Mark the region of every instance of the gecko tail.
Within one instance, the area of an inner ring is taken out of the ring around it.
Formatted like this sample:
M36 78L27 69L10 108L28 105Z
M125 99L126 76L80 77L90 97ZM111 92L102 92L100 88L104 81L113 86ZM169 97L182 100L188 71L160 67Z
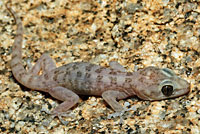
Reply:
M27 72L23 66L22 61L22 49L23 33L23 28L21 19L19 18L15 12L11 9L10 4L9 6L7 2L6 5L6 7L9 12L10 12L14 19L17 26L16 34L15 37L12 49L11 67L11 68L15 78L21 82L21 80L27 73Z
M8 3L6 3L6 7L13 17L17 26L16 34L15 37L14 42L12 48L12 56L11 61L10 63L12 72L16 80L22 84L23 85L29 88L43 91L43 85L40 85L40 77L36 75L31 74L26 71L22 63L22 51L23 33L23 27L21 19L11 8L9 4L8 6Z

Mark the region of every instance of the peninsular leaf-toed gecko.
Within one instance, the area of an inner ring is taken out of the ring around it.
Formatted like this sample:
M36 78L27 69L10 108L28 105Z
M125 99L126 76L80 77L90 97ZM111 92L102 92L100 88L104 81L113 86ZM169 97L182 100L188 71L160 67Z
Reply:
M127 72L119 63L115 62L110 62L110 67L104 67L89 63L85 62L76 62L67 64L57 68L54 62L47 54L43 54L33 67L26 71L22 64L22 50L23 30L22 21L13 10L7 7L13 16L16 22L17 28L16 34L13 45L12 53L11 66L12 72L17 81L23 85L31 89L47 92L52 96L57 99L63 101L60 105L55 108L52 112L53 115L59 116L64 113L65 113L79 101L79 97L78 94L83 95L89 95L102 96L105 101L117 112L123 111L123 107L116 101L118 100L127 98L135 95L144 100L159 100L177 97L185 94L189 92L190 88L190 84L186 81L178 77L172 70L165 68L161 69L156 67L151 66L140 70L136 72ZM42 73L40 76L39 73L42 69Z

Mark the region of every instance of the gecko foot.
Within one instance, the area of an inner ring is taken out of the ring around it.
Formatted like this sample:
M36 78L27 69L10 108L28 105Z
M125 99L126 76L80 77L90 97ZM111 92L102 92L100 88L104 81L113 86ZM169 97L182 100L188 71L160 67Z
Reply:
M69 110L65 112L55 113L52 112L52 114L51 112L52 116L56 117L57 116L61 122L62 124L67 125L68 125L69 122L64 120L62 117L69 117L73 118L76 116L72 113L71 112L73 111Z
M123 114L128 110L125 109L123 110L118 112L114 112L114 113L108 115L107 118L109 119L113 118L120 117L120 121L119 124L123 124L123 117L122 119Z
M113 118L120 117L120 121L119 124L123 124L124 119L123 118L124 113L128 111L132 111L130 110L135 111L137 110L137 106L132 106L131 108L127 108L130 104L127 102L125 102L124 106L122 111L117 111L113 113L108 115L107 118L109 119Z
M55 117L59 117L58 118L62 124L67 125L68 125L69 122L64 120L62 117L69 117L73 118L76 116L72 113L71 112L73 111L69 110L65 112L55 113L53 110L52 112L45 110L47 109L43 109L40 111L43 111L48 114L52 116L51 117L49 120L42 123L44 126L48 126L52 121Z

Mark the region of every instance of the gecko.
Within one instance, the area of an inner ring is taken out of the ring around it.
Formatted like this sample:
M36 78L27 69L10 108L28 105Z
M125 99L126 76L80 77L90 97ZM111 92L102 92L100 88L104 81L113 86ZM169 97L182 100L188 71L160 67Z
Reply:
M136 96L143 100L148 100L152 101L156 100L160 100L178 97L188 93L190 90L190 83L176 75L171 69L165 68L159 68L154 66L150 66L139 70L135 72L128 72L122 65L115 61L111 61L109 64L109 67L100 66L86 62L74 62L58 67L48 54L43 54L35 64L30 69L25 69L22 63L22 52L23 30L22 20L20 18L11 8L12 7L7 6L7 8L12 15L14 19L17 26L16 33L14 41L12 48L11 69L14 76L17 81L26 87L35 90L46 92L56 99L57 99L63 102L50 112L56 116L60 116L64 113L71 109L74 105L78 103L79 99L79 95L84 95L101 96L105 101L115 112L119 112L123 110L123 106L119 104L118 100L125 99L129 97Z

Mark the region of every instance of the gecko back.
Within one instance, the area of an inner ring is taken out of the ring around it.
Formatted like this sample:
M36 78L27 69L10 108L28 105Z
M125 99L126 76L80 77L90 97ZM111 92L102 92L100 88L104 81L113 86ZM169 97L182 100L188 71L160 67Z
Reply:
M119 91L125 93L127 97L131 96L136 95L142 99L147 100L158 100L177 97L185 94L189 92L190 88L190 84L186 81L176 75L172 70L165 68L161 69L156 67L148 67L140 70L136 72L128 72L119 70L114 67L104 67L89 63L85 62L74 62L76 63L71 63L58 68L55 70L53 79L63 86L79 94L90 95L102 95L102 93L108 90L114 90Z

